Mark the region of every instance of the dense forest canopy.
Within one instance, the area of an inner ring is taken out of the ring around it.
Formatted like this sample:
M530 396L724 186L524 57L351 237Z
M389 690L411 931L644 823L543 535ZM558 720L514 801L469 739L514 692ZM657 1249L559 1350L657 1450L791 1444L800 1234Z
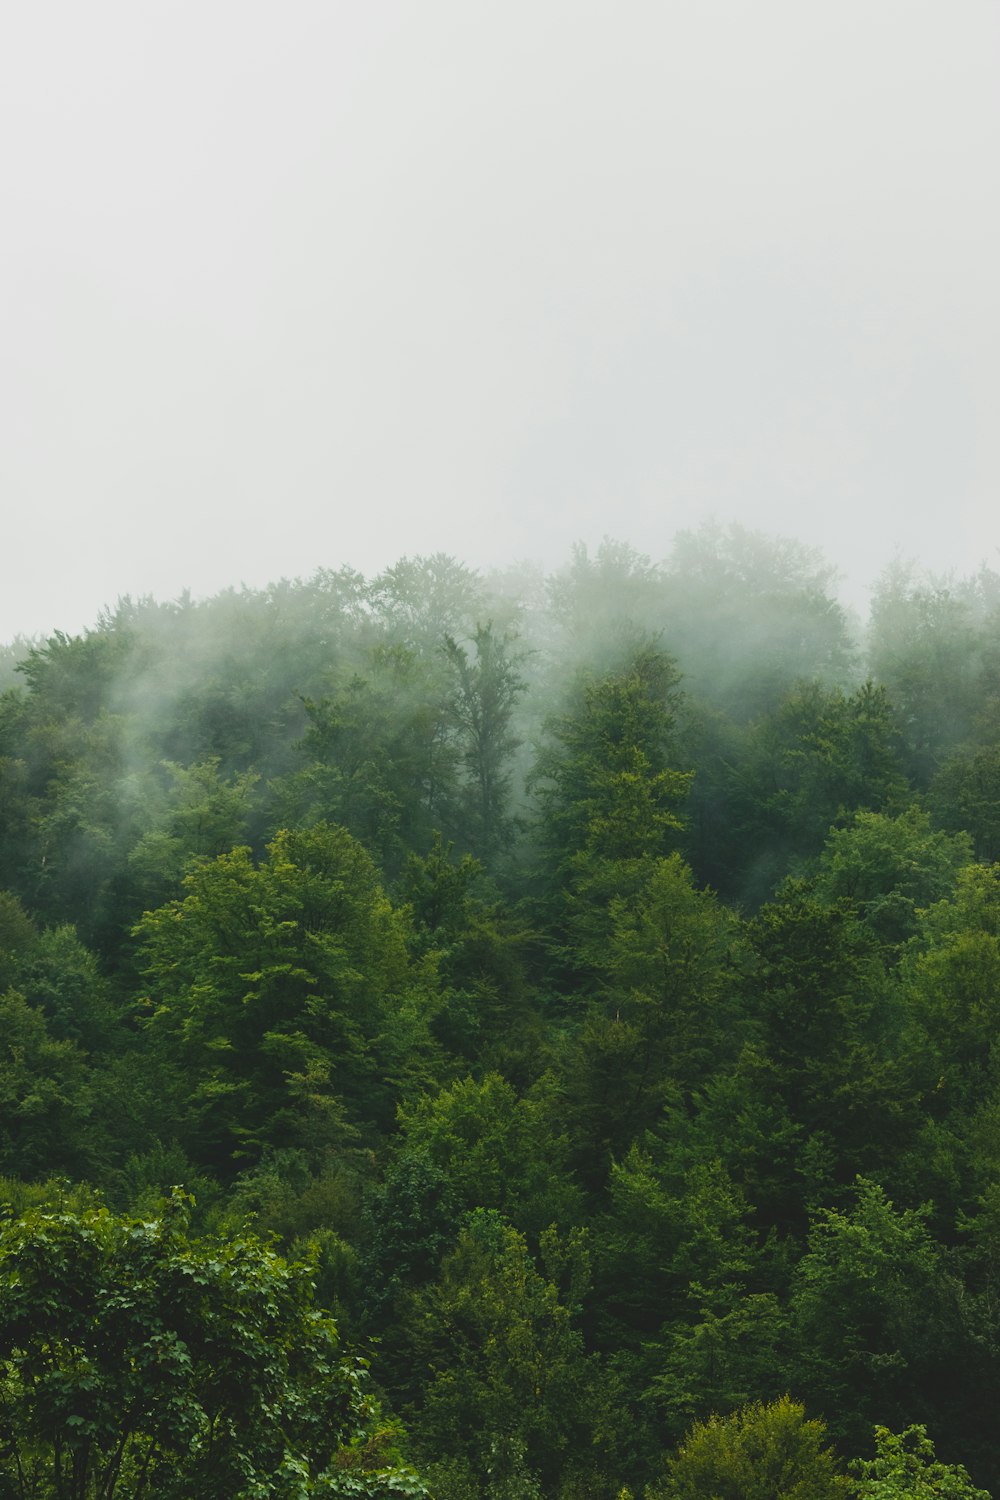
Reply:
M880 580L865 629L842 609L824 559L795 543L712 525L681 537L661 565L612 540L547 577L528 567L485 576L446 556L406 558L372 579L345 568L198 601L121 600L82 635L15 643L0 656L0 1171L6 1215L0 1234L0 1493L21 1496L139 1494L166 1454L188 1448L195 1491L263 1495L430 1493L442 1499L966 1495L1000 1491L1000 1047L1000 575L939 581L895 565ZM93 1285L138 1287L157 1306L157 1348L196 1351L169 1424L146 1385L126 1440L107 1351L129 1349L134 1380L153 1381L149 1342L111 1326ZM238 1323L254 1287L278 1309L254 1346L218 1344L260 1371L259 1411L286 1411L282 1452L212 1387L205 1318ZM63 1331L41 1359L23 1267L59 1248ZM205 1293L170 1319L162 1287L203 1274ZM98 1407L78 1410L81 1362L100 1373ZM323 1401L339 1403L336 1431L316 1439Z

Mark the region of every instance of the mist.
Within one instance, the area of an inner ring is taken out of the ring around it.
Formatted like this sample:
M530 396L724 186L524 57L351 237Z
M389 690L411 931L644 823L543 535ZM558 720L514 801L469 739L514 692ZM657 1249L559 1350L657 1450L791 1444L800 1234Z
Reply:
M403 555L449 553L482 570L527 557L555 570L578 540L594 549L608 533L660 561L677 533L713 518L817 545L843 575L842 596L863 610L871 583L895 555L967 573L996 557L999 215L991 183L998 147L997 8L981 0L948 12L924 2L812 7L789 1L607 4L304 4L132 5L109 0L81 9L61 1L6 16L0 82L7 229L2 242L3 553L0 637L80 629L122 594L168 599L349 565L374 575Z

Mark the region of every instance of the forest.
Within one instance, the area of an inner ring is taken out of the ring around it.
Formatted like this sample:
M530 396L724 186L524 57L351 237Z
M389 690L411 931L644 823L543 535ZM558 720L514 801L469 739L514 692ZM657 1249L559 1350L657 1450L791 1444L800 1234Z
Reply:
M551 573L529 565L483 574L446 555L406 558L370 579L348 568L199 600L121 599L82 634L11 642L0 656L0 1497L431 1495L437 1500L790 1500L1000 1494L1000 572L937 579L897 561L880 576L866 621L845 610L824 558L801 544L715 523L679 535L662 563L610 539Z

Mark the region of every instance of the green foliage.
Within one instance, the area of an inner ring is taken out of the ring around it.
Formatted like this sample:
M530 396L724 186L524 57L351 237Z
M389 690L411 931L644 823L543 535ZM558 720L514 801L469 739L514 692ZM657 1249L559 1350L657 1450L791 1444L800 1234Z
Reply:
M0 1228L0 1473L11 1496L99 1500L141 1495L229 1500L233 1497L424 1494L422 1486L381 1452L377 1409L365 1393L362 1366L338 1354L334 1325L313 1308L308 1266L287 1263L262 1243L244 1236L225 1241L196 1241L187 1236L187 1200L176 1192L153 1220L117 1218L103 1209L55 1214L33 1210Z
M145 908L152 908L174 892L185 873L197 859L217 857L245 841L258 777L254 772L235 773L229 778L221 776L217 756L186 767L165 760L158 768L160 785L156 789L157 810L149 826L128 852L129 881Z
M719 1160L699 1163L684 1171L680 1162L659 1160L660 1152L633 1146L622 1162L612 1165L608 1211L598 1222L599 1233L594 1249L601 1313L609 1328L605 1340L612 1348L644 1348L649 1379L663 1397L666 1391L656 1374L672 1341L708 1314L724 1316L755 1287L759 1253L747 1203Z
M860 810L895 813L905 806L909 791L900 766L896 721L884 690L867 683L852 694L812 681L797 684L770 713L749 726L722 789L730 808L736 843L736 859L744 870L744 894L756 903L778 885L780 877L818 854L830 827Z
M398 891L411 911L411 951L421 960L433 962L441 979L440 1003L432 1022L433 1033L450 1052L466 1060L477 1059L482 1065L503 1067L508 1061L517 1067L526 1056L534 1072L538 1053L538 1026L531 1012L525 974L524 950L531 936L501 902L486 878L483 865L469 855L453 859L451 847L436 835L426 856L409 855Z
M13 982L29 1002L43 1011L51 1035L57 1040L73 1040L90 1053L107 1048L117 1019L108 997L108 985L101 973L96 956L81 943L73 926L64 925L41 932L12 968Z
M400 1124L405 1153L424 1153L441 1171L461 1209L487 1208L500 1210L517 1228L537 1236L552 1221L565 1226L579 1220L582 1201L569 1166L570 1142L564 1120L565 1102L553 1089L554 1080L548 1075L523 1097L499 1074L490 1072L480 1080L468 1077L400 1111Z
M665 593L663 570L626 543L605 537L592 556L585 543L574 544L569 563L546 580L547 606L544 623L555 636L555 657L564 669L574 672L583 666L592 671L609 670L635 652L637 642L658 637L663 628ZM554 675L546 696L561 696L562 686Z
M886 950L894 950L917 931L917 911L952 893L959 870L971 862L971 844L966 833L950 835L932 828L929 816L915 805L896 817L874 812L857 812L848 824L831 830L819 862L818 892L831 902L843 897L852 901Z
M816 680L824 685L841 684L852 668L853 656L844 610L832 595L835 574L817 551L791 539L769 537L734 524L725 527L710 521L697 530L677 534L665 571L663 597L668 639L682 664L691 692L742 721L770 712L796 681Z
M821 1192L879 1164L887 1148L908 1138L908 1081L895 1034L900 1027L890 987L872 934L846 902L826 906L805 883L789 882L776 902L763 908L747 929L756 961L753 986L768 1055L775 1067L775 1081L792 1120L801 1126L814 1149L830 1156Z
M646 875L648 862L667 854L682 828L678 809L688 789L690 776L671 767L678 675L671 658L647 646L614 673L582 681L573 710L549 724L549 744L535 768L533 783L542 811L542 835L547 884L546 904L564 945L563 952L573 969L585 970L608 937L611 901L632 892Z
M473 630L477 618L484 618L490 613L480 575L452 557L440 552L428 556L404 557L370 582L368 593L374 614L386 635L419 654L436 654L445 635L459 636Z
M994 1082L998 1060L995 1050L1000 1003L1000 867L969 866L960 872L952 894L923 911L917 934L902 967L906 998L919 1028L917 1034L923 1046L923 1077L927 1091L933 1091L936 1114L943 1105L968 1107L971 1096Z
M830 1448L824 1446L825 1428L821 1421L806 1418L804 1406L785 1397L770 1404L756 1402L726 1417L712 1416L706 1422L696 1423L675 1456L668 1461L666 1482L650 1491L651 1500L831 1500L850 1494L851 1488Z
M695 889L689 869L677 854L648 863L644 879L632 896L614 895L609 904L610 932L605 947L591 955L591 963L603 981L607 1010L637 1029L643 1040L642 1070L649 1089L656 1090L666 1078L690 1089L735 1049L739 1025L732 999L737 938L735 923L709 892Z
M363 676L356 673L334 693L304 702L309 725L300 748L305 767L285 777L274 789L276 813L282 820L300 826L327 820L344 825L391 872L398 870L408 853L427 845L435 827L452 825L455 816L457 755L448 733L447 689L439 661L428 665L404 648L378 646L371 651Z
M562 1246L551 1231L542 1236L543 1271L537 1268L522 1236L493 1211L476 1210L442 1265L439 1279L415 1297L405 1317L414 1366L411 1377L420 1392L409 1409L408 1422L433 1484L433 1458L445 1451L462 1459L485 1497L534 1492L535 1484L545 1493L557 1493L557 1476L589 1469L594 1461L590 1434L595 1418L595 1373L574 1323L574 1308L587 1282L586 1254L577 1236ZM562 1295L557 1279L567 1287Z
M53 1040L41 1011L29 1005L20 993L10 990L0 997L0 1173L33 1177L64 1170L83 1176L92 1168L90 1122L93 1100L90 1074L83 1054L71 1040Z
M391 1163L384 1180L368 1194L365 1207L364 1299L377 1322L385 1308L393 1308L401 1294L427 1282L437 1271L445 1251L452 1245L461 1215L455 1190L447 1173L426 1148L418 1144L401 1152Z
M382 892L372 860L345 829L321 825L308 830L279 833L259 866L244 848L200 865L185 881L186 897L145 915L137 930L148 988L150 1042L183 1079L185 1128L181 1139L194 1158L224 1169L228 1161L259 1155L264 1146L297 1146L319 1151L344 1143L346 1111L369 1122L387 1122L396 1097L433 1067L435 1051L428 1029L435 980L407 960L406 923Z
M929 789L928 801L936 819L945 827L953 831L963 831L972 839L977 859L988 863L1000 859L1000 747L992 743L981 748L967 747L957 750L943 761L934 776Z
M712 525L680 538L662 565L610 540L557 574L483 579L448 556L406 559L371 581L347 568L201 601L123 600L86 633L35 644L0 705L0 1196L31 1237L42 1218L85 1224L92 1259L119 1231L90 1224L99 1193L131 1214L137 1253L168 1233L160 1199L173 1182L198 1191L202 1254L223 1272L251 1226L309 1262L318 1298L372 1347L376 1378L414 1425L440 1500L590 1500L668 1483L667 1447L698 1421L744 1496L756 1481L749 1432L802 1434L789 1386L815 1403L846 1452L859 1451L875 1421L895 1424L866 1483L946 1483L908 1423L925 1423L995 1491L1000 1475L993 1405L1000 1367L1000 867L969 863L994 857L1000 697L1000 575L929 584L898 572L877 590L869 683L860 683L829 568L799 545ZM411 1480L387 1475L395 1428L375 1423L341 1446L334 1470L293 1478L294 1464L228 1493L402 1494ZM110 1392L150 1377L141 1329L125 1323ZM88 1263L61 1293L67 1338L90 1285ZM35 1447L37 1500L57 1500ZM118 1493L139 1489L123 1456Z
M919 785L926 787L938 763L957 745L968 740L981 708L984 657L994 580L985 575L957 587L946 581L916 578L910 569L897 564L886 571L875 590L871 609L870 660L876 677L886 685L897 707L904 734L908 768Z
M491 623L476 626L472 639L476 659L450 635L444 637L444 652L453 680L448 705L460 762L466 775L463 840L486 859L511 846L516 827L508 812L511 785L510 760L521 742L511 728L514 707L528 685L519 671L525 657L512 649L516 638L508 633L497 633Z
M13 975L12 963L21 955L30 951L37 939L37 930L18 897L9 891L0 891L0 980L9 983Z
M800 1383L828 1414L831 1426L848 1448L856 1450L876 1415L882 1413L899 1423L909 1411L919 1415L933 1399L942 1377L942 1355L958 1364L968 1337L962 1324L959 1289L926 1225L927 1210L897 1209L877 1183L858 1180L854 1206L847 1211L819 1210L810 1231L808 1251L796 1267L791 1305L799 1344Z
M923 1426L914 1424L896 1435L883 1426L875 1427L876 1458L869 1460L855 1460L851 1468L860 1477L855 1489L858 1500L991 1500L986 1491L974 1487L963 1465L947 1465L935 1459L934 1447Z

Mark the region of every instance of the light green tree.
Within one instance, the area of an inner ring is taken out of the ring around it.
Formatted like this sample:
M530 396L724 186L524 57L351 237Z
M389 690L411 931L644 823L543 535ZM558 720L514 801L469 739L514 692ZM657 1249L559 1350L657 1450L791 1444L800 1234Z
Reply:
M860 1477L855 1489L858 1500L991 1500L988 1492L974 1486L967 1471L961 1464L949 1465L936 1460L934 1446L923 1425L914 1425L895 1435L883 1425L875 1428L876 1457L870 1460L855 1460L850 1467Z
M830 1448L824 1445L825 1429L823 1422L806 1418L804 1406L785 1396L772 1404L754 1403L727 1416L712 1415L706 1422L696 1423L674 1457L668 1460L666 1481L650 1490L651 1500L835 1500L850 1493L850 1486Z
M365 1390L363 1365L340 1354L334 1324L314 1307L310 1267L287 1262L256 1238L199 1241L188 1236L188 1198L176 1191L150 1219L118 1218L102 1208L71 1212L30 1211L0 1227L0 1494L23 1500L221 1500L303 1500L307 1497L425 1495L422 1484L396 1463L392 1436Z

